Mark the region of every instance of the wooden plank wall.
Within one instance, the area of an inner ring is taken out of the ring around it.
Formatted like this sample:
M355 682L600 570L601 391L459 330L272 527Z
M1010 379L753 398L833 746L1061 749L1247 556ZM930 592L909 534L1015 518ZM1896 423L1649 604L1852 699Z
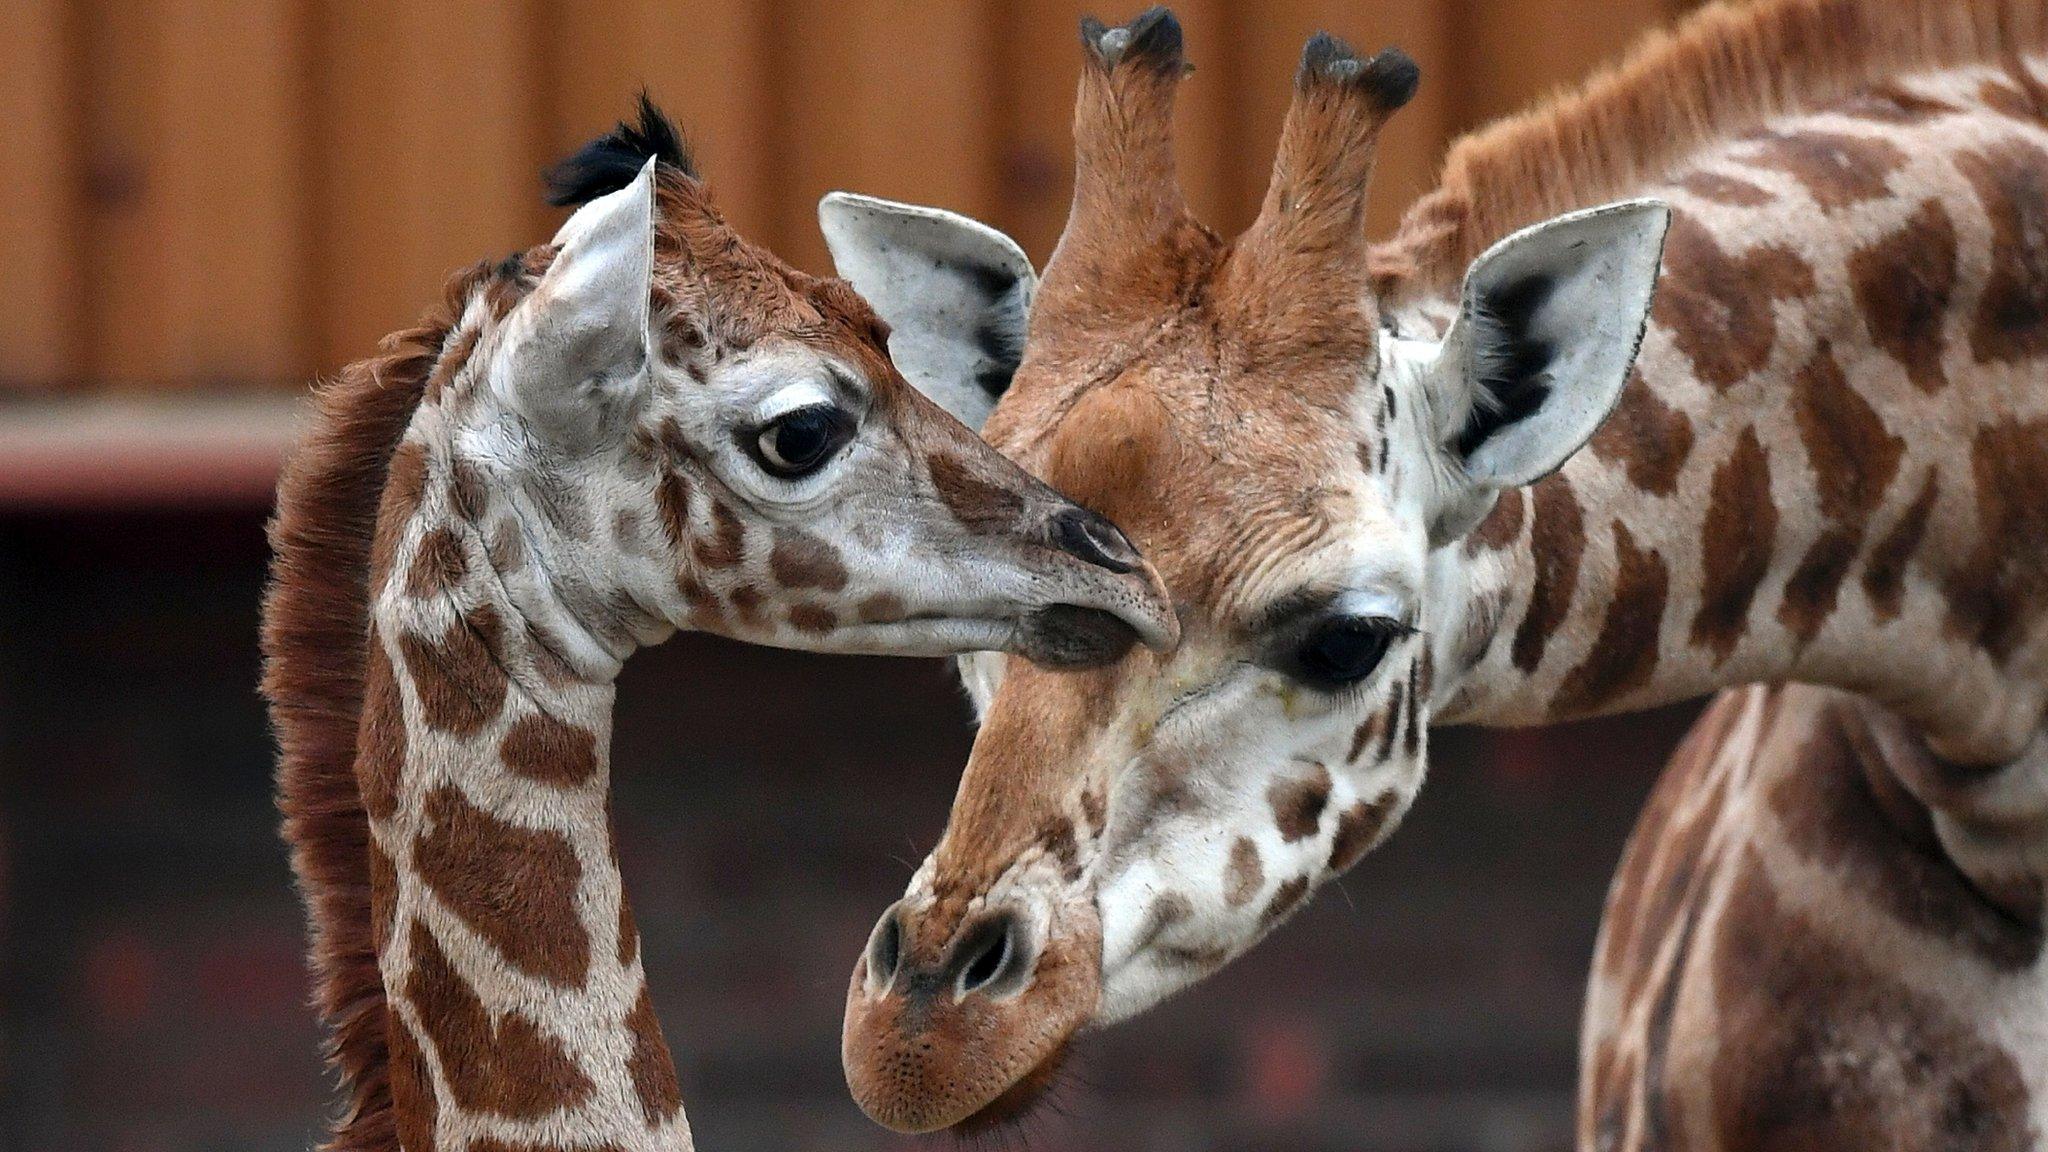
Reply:
M643 83L690 129L721 203L741 230L812 270L827 267L813 209L820 193L841 186L968 211L1010 231L1042 260L1065 218L1080 0L67 0L9 0L0 57L0 257L0 391L301 387L420 313L452 269L544 239L559 216L541 203L537 173L620 115ZM1398 42L1422 61L1425 88L1385 141L1372 226L1383 229L1425 188L1450 137L1578 76L1693 0L1180 0L1197 74L1183 90L1179 144L1189 197L1202 217L1228 231L1256 210L1302 40L1323 27L1366 47Z

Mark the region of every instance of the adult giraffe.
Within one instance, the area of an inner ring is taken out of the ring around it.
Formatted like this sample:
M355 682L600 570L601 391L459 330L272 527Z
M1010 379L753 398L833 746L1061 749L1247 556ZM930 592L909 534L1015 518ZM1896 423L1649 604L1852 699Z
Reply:
M1650 832L1622 887L1591 1006L1596 1104L1587 1143L1712 1147L2031 1147L2048 1128L2048 972L2041 957L2041 873L2048 868L2048 756L2040 732L2048 678L2048 210L2048 9L2036 0L1776 0L1709 10L1582 91L1463 141L1392 240L1369 250L1359 227L1375 135L1416 81L1397 52L1362 61L1323 37L1309 42L1261 216L1230 244L1188 217L1173 177L1168 114L1184 66L1172 18L1157 10L1118 30L1085 25L1074 208L1036 296L1025 361L984 427L990 442L1121 523L1160 569L1184 622L1181 648L1087 673L1054 675L991 656L962 664L984 722L942 840L880 923L852 976L843 1053L855 1098L882 1123L920 1130L1013 1111L1047 1081L1075 1030L1137 1012L1236 956L1390 832L1421 786L1428 723L1532 724L1641 708L1751 681L1806 681L1860 693L1859 715L1885 716L1882 761L1907 834L1838 843L1820 774L1842 774L1843 758L1783 753L1781 802L1809 826L1775 876L1832 874L1856 906L1724 898L1765 871L1734 864L1707 878ZM993 267L1014 256L984 230L922 210L842 197L824 208L840 266L885 314L913 324L925 274L977 243ZM1719 1021L1703 966L1686 968L1682 1053L1627 1038L1669 1024L1667 961L1725 915L1742 1022L1713 1075L1739 1069L1725 1113L1661 1092L1671 1077L1707 1078ZM1833 992L1917 949L1921 976L1954 977L1961 997ZM1835 1011L1802 1033L1787 1012Z
M1114 658L1135 638L1168 645L1175 627L1154 577L1114 528L1029 477L908 386L885 353L883 326L845 284L801 275L736 236L713 210L673 128L643 99L640 123L594 142L557 172L557 202L583 204L550 243L455 277L443 309L319 391L315 429L285 471L271 533L277 557L264 617L265 683L282 749L280 792L296 871L310 910L318 996L348 1100L328 1147L369 1152L689 1148L673 1065L651 1004L610 838L608 748L614 677L632 651L687 627L784 647L847 652L951 652L995 646L1073 665Z

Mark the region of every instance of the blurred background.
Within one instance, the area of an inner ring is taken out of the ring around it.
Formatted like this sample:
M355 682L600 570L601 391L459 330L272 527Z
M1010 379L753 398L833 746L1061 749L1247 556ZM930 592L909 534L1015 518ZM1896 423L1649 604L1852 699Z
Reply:
M835 186L938 204L995 222L1043 261L1066 214L1078 4L1048 0L5 0L0 3L0 723L0 1150L304 1150L330 1102L306 1000L300 919L270 801L271 746L254 686L264 515L307 385L421 313L452 269L546 239L558 218L540 199L539 171L617 118L643 83L690 131L719 200L739 229L813 271L827 270L813 204ZM1543 732L1442 734L1432 784L1397 838L1244 962L1166 1007L1086 1043L1059 1110L1024 1130L1031 1147L1056 1150L1547 1150L1568 1148L1579 992L1607 879L1640 799L1689 712ZM972 731L944 664L807 658L687 637L636 658L622 682L615 765L626 874L646 933L646 958L701 1148L906 1148L862 1119L839 1081L836 1035L847 973L870 925L938 834ZM1368 48L1400 43L1424 65L1423 94L1393 122L1382 151L1372 225L1382 230L1426 187L1449 138L1579 75L1686 6L1681 0L1183 0L1195 76L1182 92L1182 177L1199 215L1228 231L1255 212L1301 42L1325 28Z

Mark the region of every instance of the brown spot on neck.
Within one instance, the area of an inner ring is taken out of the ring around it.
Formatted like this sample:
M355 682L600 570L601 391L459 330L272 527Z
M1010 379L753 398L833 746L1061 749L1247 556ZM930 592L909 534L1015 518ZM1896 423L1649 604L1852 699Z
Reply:
M2020 420L2006 416L1979 429L1972 445L1971 460L1978 525L1976 545L1946 583L1949 631L2003 661L2012 654L2037 620L2040 605L2048 601L2048 483L2048 419Z
M626 1064L643 1117L649 1127L664 1123L680 1111L682 1104L677 1075L647 988L643 985L640 994L625 1022L634 1044Z
M399 1146L406 1152L435 1152L438 1103L430 1071L423 1058L417 1039L398 1011L386 1005L381 1014L388 1039L390 1107L394 1115Z
M426 449L414 440L399 445L392 455L369 555L371 589L380 590L396 562L398 551L406 530L417 515L424 497L427 474Z
M2028 1083L2006 1050L1938 1003L1859 960L1854 947L1834 938L1825 924L1786 908L1772 889L1762 860L1751 850L1740 861L1711 960L1711 978L1722 993L1715 1022L1719 1054L1711 1068L1715 1134L1723 1148L1911 1148L2019 1152L2034 1147Z
M1930 395L1946 387L1948 382L1943 362L1947 349L1945 330L1957 277L1958 253L1956 231L1942 203L1929 199L1899 230L1850 254L1847 267L1854 296L1872 343L1900 362L1913 384Z
M421 1017L427 1040L433 1045L450 1093L459 1109L529 1122L583 1104L594 1090L594 1084L559 1042L542 1031L534 1021L514 1009L492 1014L446 957L435 937L416 920L411 927L411 971L404 993Z
M1778 523L1778 512L1772 499L1770 467L1753 426L1745 428L1729 458L1716 468L1712 479L1701 544L1703 567L1701 603L1690 628L1691 644L1713 650L1717 662L1726 660L1748 630L1748 613L1759 586L1768 574Z
M401 776L406 764L408 743L400 689L379 635L372 624L366 651L366 661L355 776L365 810L372 819L388 819L395 813Z
M1761 246L1738 257L1723 249L1713 233L1687 212L1674 210L1665 248L1664 270L1651 309L1658 325L1671 333L1675 344L1689 359L1701 381L1724 391L1765 367L1778 344L1775 302L1811 295L1815 290L1814 272L1800 256L1785 247Z
M1614 410L1589 443L1594 453L1605 462L1622 464L1631 483L1649 494L1668 497L1676 491L1678 477L1689 457L1695 438L1692 421L1684 412L1666 403L1644 380L1639 369L1632 369L1621 397Z
M1931 464L1919 493L1886 535L1873 547L1863 575L1863 586L1879 622L1888 622L1897 618L1902 610L1907 568L1917 554L1932 510L1939 494L1939 471Z
M1987 108L2002 115L2030 124L2037 123L2040 112L2019 88L1998 79L1986 79L1978 87L1977 94L1979 101Z
M559 787L575 787L588 781L596 774L598 766L596 735L587 729L566 723L544 712L537 711L521 717L512 724L501 744L501 757L507 769L524 778Z
M1896 82L1881 82L1872 85L1842 104L1840 110L1846 115L1893 125L1917 124L1929 120L1963 112L1961 107L1937 98L1915 92Z
M1661 624L1669 590L1669 574L1663 558L1652 549L1638 548L1631 533L1618 519L1613 526L1617 573L1600 632L1585 659L1566 676L1550 708L1552 716L1561 718L1593 712L1648 684L1659 660Z
M1809 129L1790 134L1767 133L1755 149L1755 162L1788 173L1804 186L1824 212L1832 212L1891 195L1887 179L1905 165L1906 154L1890 141L1874 136L1863 136Z
M461 539L450 529L444 526L431 529L422 536L407 575L406 592L413 597L423 599L444 594L456 588L467 577L468 565Z
M498 614L491 606L483 605L471 610L435 641L410 632L399 638L399 646L414 684L425 722L456 735L473 735L501 712L509 681L498 656L503 632Z
M2025 140L2013 139L1957 153L1954 164L1973 187L1991 225L1991 266L1972 326L1972 350L1979 363L2018 363L2048 354L2048 151Z
M1888 431L1881 416L1852 386L1825 342L1794 381L1793 412L1814 478L1821 513L1831 522L1801 560L1788 581L1778 616L1801 644L1809 642L1836 607L1838 591L1860 547L1870 520L1897 475L1906 443Z
M1777 198L1775 194L1758 185L1736 177L1705 170L1694 170L1680 177L1675 182L1677 186L1694 195L1714 203L1734 207L1757 207L1774 202Z
M1533 489L1534 516L1530 542L1534 571L1534 579L1527 608L1512 640L1511 659L1514 667L1526 673L1538 668L1551 637L1566 619L1577 586L1585 539L1582 509L1569 480L1560 473L1539 482Z
M459 518L471 523L480 523L489 506L489 485L481 467L469 458L458 456L449 461L449 487L450 507Z
M1499 551L1510 547L1519 541L1525 515L1525 500L1522 488L1510 488L1500 493L1494 506L1467 539L1465 547L1468 555L1484 551Z
M413 860L423 880L449 908L520 970L563 988L580 988L588 974L590 941L577 912L576 893L583 871L570 841L560 833L516 827L474 806L454 787L440 787L425 797L425 814L431 829L416 844Z

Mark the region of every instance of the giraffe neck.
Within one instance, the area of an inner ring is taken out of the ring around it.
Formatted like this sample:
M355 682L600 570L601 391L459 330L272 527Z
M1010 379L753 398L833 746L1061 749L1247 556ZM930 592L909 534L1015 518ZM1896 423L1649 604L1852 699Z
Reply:
M610 820L608 752L614 689L609 677L580 673L550 629L536 624L500 578L474 518L442 514L456 499L431 462L422 464L421 514L391 542L379 564L357 774L371 826L371 890L377 960L388 998L387 1034L397 1131L404 1148L598 1148L673 1152L691 1146L672 1061L650 1001L634 923L622 887Z
M2001 763L2020 754L2040 726L2048 684L2048 512L2035 494L2048 489L2048 395L2037 385L2048 346L2048 231L2039 224L2040 171L2048 170L2048 134L2032 114L2032 63L1918 76L1834 109L1783 119L1704 154L1649 194L1667 198L1675 212L1656 304L1636 370L1618 409L1586 451L1527 493L1509 493L1467 541L1438 550L1432 575L1468 590L1437 639L1444 667L1468 669L1438 713L1448 722L1535 723L1648 707L1751 681L1800 680L1849 689L1881 702L1924 730L1938 753L1964 763Z

